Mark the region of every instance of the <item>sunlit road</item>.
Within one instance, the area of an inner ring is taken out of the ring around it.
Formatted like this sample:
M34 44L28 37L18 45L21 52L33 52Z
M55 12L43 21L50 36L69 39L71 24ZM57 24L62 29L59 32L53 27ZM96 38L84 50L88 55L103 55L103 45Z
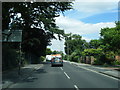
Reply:
M63 67L51 67L50 63L45 63L43 67L33 72L31 76L26 79L22 81L11 86L9 87L12 88L73 88L77 90L83 88L118 88L118 80L117 80L107 77L106 76L95 73L81 68L77 66L71 64L67 62L65 62Z

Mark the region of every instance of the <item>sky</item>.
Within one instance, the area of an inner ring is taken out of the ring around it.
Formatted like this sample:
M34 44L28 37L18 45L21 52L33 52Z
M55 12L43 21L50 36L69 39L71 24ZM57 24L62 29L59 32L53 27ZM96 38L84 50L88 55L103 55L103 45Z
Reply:
M99 33L100 33L101 28L110 27L115 27L115 21L118 21L118 4L119 0L83 0L76 0L73 5L73 9L65 12L63 16L63 14L59 15L61 16L54 19L56 19L56 23L59 27L59 28L64 30L65 33L69 33L78 34L82 36L82 39L84 39L88 42L92 39L99 39L100 35ZM57 40L52 40L52 45L47 47L50 48L51 48L52 52L54 50L60 51L63 51L64 53L64 40L61 41Z

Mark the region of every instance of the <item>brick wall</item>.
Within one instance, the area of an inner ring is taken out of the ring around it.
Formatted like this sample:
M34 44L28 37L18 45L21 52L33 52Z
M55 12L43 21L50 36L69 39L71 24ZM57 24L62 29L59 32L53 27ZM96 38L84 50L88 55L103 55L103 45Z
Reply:
M115 56L115 59L119 61L120 61L120 56Z

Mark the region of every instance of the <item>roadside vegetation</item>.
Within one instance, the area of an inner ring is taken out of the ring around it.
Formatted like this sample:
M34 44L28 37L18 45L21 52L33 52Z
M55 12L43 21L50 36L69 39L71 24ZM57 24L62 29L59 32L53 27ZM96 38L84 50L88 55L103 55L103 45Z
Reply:
M65 50L66 54L65 59L68 60L78 62L91 64L98 65L102 65L106 66L113 65L120 65L120 42L119 44L120 40L120 23L119 21L114 23L117 25L113 28L112 28L104 27L106 28L101 28L100 34L100 38L98 39L91 40L90 42L86 42L86 41L82 39L82 36L75 34L66 34L65 37Z

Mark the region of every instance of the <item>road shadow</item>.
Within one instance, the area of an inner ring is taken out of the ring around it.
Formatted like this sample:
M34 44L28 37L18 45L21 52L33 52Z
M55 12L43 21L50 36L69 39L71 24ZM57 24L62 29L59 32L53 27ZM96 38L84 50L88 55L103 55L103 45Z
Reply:
M7 82L11 82L15 83L19 81L23 78L24 78L26 74L30 74L28 73L30 72L34 69L28 68L21 68L19 72L19 69L17 67L16 69L10 70L3 73L2 74L3 85L4 84Z
M114 69L120 72L120 68L116 69Z
M48 73L44 70L46 69L38 69L34 71L36 72L35 73L37 74Z
M39 78L32 76L29 77L21 81L22 83L25 82L33 82Z
M53 67L64 67L59 65L53 65L55 66L50 66Z
M48 73L44 70L46 69L40 69L42 68L35 70L34 71L34 72L26 78L20 82L22 83L29 82L33 82L38 79L36 75L39 74Z
M51 62L47 61L45 62L40 62L40 64L51 64Z

